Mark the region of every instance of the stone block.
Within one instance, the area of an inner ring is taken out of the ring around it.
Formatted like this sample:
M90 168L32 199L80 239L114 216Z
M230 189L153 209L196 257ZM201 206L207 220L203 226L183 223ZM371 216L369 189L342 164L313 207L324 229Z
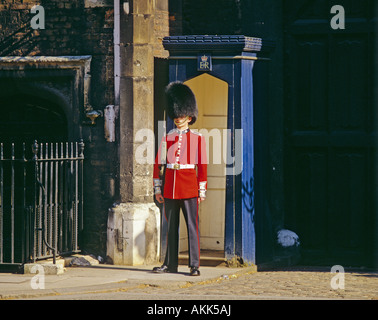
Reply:
M49 261L37 263L29 263L24 265L24 274L35 274L40 273L40 271L43 267L43 271L44 275L59 275L64 273L65 272L64 263L65 265L64 259L58 259L55 264Z
M121 72L121 76L126 77L152 77L154 70L153 68L154 66L153 47L148 44L139 44L137 45L129 44L121 48L121 55L123 58L123 63Z
M134 107L135 113L134 120L135 122L137 116L142 116L145 120L143 121L143 125L139 124L135 124L136 128L144 128L148 125L153 126L154 107L153 109L154 97L154 83L153 79L152 74L146 75L147 76L134 79L133 87ZM151 63L147 68L149 69L152 68L152 65L151 61L144 61L146 65ZM145 117L149 117L147 122ZM150 127L151 129L154 127Z
M134 0L132 6L132 13L137 14L153 14L155 10L155 0Z
M167 0L156 0L155 4L156 8L156 11L168 11L169 9L169 1Z
M154 203L121 203L110 211L108 216L107 243L107 260L116 265L140 265L147 264L159 261L160 247L159 243L160 235L160 214L159 210Z
M151 201L152 199L153 194L152 177L150 176L135 176L133 179L134 188L133 193L134 191L134 198L139 200L137 201L143 201L149 197L151 197Z
M133 41L134 44L149 44L153 42L154 40L154 21L153 16L147 15L134 15L133 20L133 32L134 36Z

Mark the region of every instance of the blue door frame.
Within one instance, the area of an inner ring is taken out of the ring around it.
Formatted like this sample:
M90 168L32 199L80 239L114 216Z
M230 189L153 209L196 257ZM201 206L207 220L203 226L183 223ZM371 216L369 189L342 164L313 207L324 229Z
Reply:
M230 139L232 156L235 157L236 143L242 144L242 171L238 174L227 174L226 179L225 237L225 256L228 260L234 257L242 258L243 262L256 264L255 204L254 164L255 150L253 113L254 109L253 100L253 69L255 62L263 58L257 57L257 53L262 52L262 39L242 36L171 36L163 39L163 46L170 52L169 63L169 81L186 81L207 71L211 75L227 82L229 87L228 98L228 115L227 126L231 133ZM205 52L211 60L211 70L199 71L199 59ZM242 135L241 141L237 141L237 129ZM172 121L168 120L167 129L169 130L173 125ZM233 166L227 165L229 171Z

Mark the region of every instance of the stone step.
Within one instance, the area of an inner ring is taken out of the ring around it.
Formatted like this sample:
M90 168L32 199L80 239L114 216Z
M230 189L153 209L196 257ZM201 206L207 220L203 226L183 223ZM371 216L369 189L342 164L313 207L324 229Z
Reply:
M34 274L39 273L42 267L45 275L57 275L65 273L65 267L83 267L87 266L98 265L99 261L95 258L89 255L74 254L67 257L56 258L56 264L53 264L53 260L49 259L41 260L37 262L24 264L24 271L23 269L24 274Z
M44 275L59 275L64 273L65 271L65 260L63 259L56 259L56 264L53 264L52 258L47 260L42 260L38 262L32 263L28 263L24 264L23 268L23 273L26 274L39 274L43 272Z
M228 260L224 257L224 253L223 251L201 250L200 259L200 265L203 266L226 266L226 261ZM188 252L181 252L179 255L179 264L182 265L188 265L188 263L189 257Z

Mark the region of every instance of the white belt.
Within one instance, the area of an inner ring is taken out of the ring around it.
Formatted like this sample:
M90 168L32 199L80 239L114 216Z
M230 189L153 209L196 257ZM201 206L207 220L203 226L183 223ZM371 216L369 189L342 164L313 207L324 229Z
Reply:
M178 170L183 169L194 169L195 167L195 165L193 164L167 164L167 168L170 169Z

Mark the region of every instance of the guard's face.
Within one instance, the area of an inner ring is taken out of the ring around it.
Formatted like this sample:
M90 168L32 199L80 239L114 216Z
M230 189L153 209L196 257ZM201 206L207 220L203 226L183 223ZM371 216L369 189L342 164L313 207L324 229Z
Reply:
M192 118L188 116L186 117L175 118L174 121L175 124L178 129L186 128L188 125L190 121L191 123Z

